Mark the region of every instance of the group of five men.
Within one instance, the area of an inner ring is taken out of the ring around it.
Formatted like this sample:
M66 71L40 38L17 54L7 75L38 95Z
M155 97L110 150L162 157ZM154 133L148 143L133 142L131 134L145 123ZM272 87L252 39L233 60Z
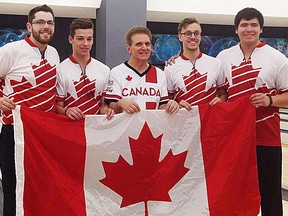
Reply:
M241 42L236 46L223 51L215 58L203 54L199 48L202 30L198 21L194 18L185 18L178 26L178 37L182 44L182 52L180 56L170 61L170 65L165 66L164 72L148 62L152 48L152 36L150 30L145 27L137 26L130 29L126 34L126 45L131 59L110 70L107 66L90 56L90 51L93 45L93 38L94 26L91 20L82 18L73 20L70 26L69 42L72 46L72 54L60 64L58 53L54 48L48 45L54 35L55 19L53 10L46 5L33 8L29 13L26 26L30 34L23 40L5 45L0 50L0 75L2 82L2 96L0 100L0 107L3 124L0 141L0 153L2 177L4 196L4 216L10 216L15 215L15 195L16 179L15 175L13 119L11 111L16 105L20 105L45 111L62 114L73 120L83 119L88 114L105 114L109 120L115 113L126 112L131 114L148 109L164 109L171 114L176 113L181 106L189 110L195 105L206 103L214 105L222 101L232 101L244 96L250 97L251 103L255 106L257 115L256 124L258 172L262 215L283 216L281 189L281 147L279 117L279 107L288 106L288 59L282 54L260 40L264 22L262 14L254 8L246 8L238 12L235 18L235 31Z

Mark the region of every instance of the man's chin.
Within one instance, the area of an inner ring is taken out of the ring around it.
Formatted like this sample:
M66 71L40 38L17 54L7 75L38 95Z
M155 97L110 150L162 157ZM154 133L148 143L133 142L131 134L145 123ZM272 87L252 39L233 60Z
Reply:
M46 38L41 38L37 41L40 43L44 45L48 44L52 39L52 37L44 37Z
M189 47L190 52L191 51L195 51L198 50L198 46L193 46Z

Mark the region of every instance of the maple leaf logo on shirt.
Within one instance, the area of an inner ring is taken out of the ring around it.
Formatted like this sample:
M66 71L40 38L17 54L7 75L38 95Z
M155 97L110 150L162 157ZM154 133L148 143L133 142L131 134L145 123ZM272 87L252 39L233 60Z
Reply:
M173 155L171 148L163 160L159 162L159 156L160 154L162 134L156 138L154 138L146 122L145 123L138 139L129 138L133 161L133 165L131 165L120 155L117 162L102 162L107 177L99 181L123 197L121 208L143 201L145 204L145 215L148 216L148 207L147 203L149 200L154 201L161 201L172 202L168 193L189 170L190 169L184 167L184 163L187 155L187 151L181 153L177 155Z
M247 96L257 92L258 91L255 90L264 84L262 80L258 78L258 87L256 86L258 74L260 73L261 67L257 68L253 68L253 64L250 58L246 63L244 59L239 66L233 65L231 66L232 72L231 70L232 76L230 84L229 82L228 91L228 100L232 101L243 96L247 95ZM263 87L266 87L259 92L261 92L265 93L269 92L266 86Z
M77 98L85 96L83 95L88 95L89 98L89 94L91 94L90 98L93 98L95 93L96 84L96 79L92 80L88 79L90 78L86 76L81 76L80 80L78 81L74 81L74 83L75 89L77 93Z
M216 87L211 87L207 90L207 83L208 73L206 72L202 74L200 74L200 72L195 69L190 74L186 76L185 75L181 76L183 77L184 88L180 88L179 86L175 95L175 99L178 103L182 100L184 100L190 104L192 105L199 104L209 103L216 95Z
M73 85L70 85L70 87L67 92L67 96L65 99L65 106L71 107L76 106L80 109L81 109L84 114L95 114L100 112L100 103L102 95L102 91L97 92L96 85L96 79L94 79L90 80L89 77L85 76L81 76L80 80L78 81L73 81Z
M7 75L9 78L5 80L2 84L2 92L5 96L14 98L14 102L17 104L25 105L26 107L35 108L49 112L55 112L55 108L56 76L56 65L51 65L46 59L42 59L39 64L31 64L31 69L25 69L25 68L21 71L17 72L17 75ZM2 121L6 124L12 124L13 120L11 111L6 111L2 113L3 115Z
M70 97L74 98L72 100L78 100L80 97L87 96L91 96L88 100L94 97L94 93L96 86L95 88L96 79L92 80L91 80L86 76L81 76L79 80L72 80L72 83L74 84L69 85L69 87L67 91L67 96L66 100L70 100ZM70 103L72 101L68 102Z
M131 81L132 79L132 78L129 74L126 78L127 81Z

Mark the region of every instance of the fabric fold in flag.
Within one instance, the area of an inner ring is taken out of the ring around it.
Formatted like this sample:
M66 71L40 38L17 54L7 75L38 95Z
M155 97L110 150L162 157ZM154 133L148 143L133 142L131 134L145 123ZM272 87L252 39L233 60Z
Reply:
M39 111L22 107L14 110L15 125L17 193L17 215L57 216L70 215L80 216L84 215L111 216L119 215L126 216L176 216L180 215L239 216L254 216L258 214L260 202L257 175L255 133L255 110L251 105L247 97L230 103L221 103L212 107L208 105L195 106L190 112L181 109L178 113L171 115L162 110L154 111L144 111L131 115L124 113L116 115L110 121L104 116L86 116L84 120L78 121L72 121L63 116Z

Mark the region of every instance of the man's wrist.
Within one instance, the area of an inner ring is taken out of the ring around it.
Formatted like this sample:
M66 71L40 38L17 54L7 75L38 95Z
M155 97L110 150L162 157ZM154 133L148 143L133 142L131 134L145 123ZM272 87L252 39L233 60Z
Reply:
M269 99L269 103L268 107L272 106L273 104L273 100L271 95L267 95Z
M64 108L64 114L66 117L66 115L68 108L66 108L68 107Z

